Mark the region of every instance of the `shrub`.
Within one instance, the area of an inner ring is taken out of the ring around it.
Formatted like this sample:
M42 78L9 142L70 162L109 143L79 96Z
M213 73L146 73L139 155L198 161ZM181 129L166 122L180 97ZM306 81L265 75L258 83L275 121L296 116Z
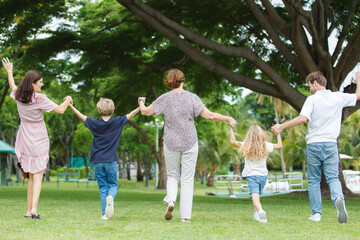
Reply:
M57 176L57 173L59 173L55 170L50 170L50 176Z

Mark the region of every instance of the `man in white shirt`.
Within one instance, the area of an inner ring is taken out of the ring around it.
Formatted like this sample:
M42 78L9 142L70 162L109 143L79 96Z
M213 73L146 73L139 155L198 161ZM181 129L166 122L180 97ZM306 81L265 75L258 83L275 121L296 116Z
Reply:
M342 113L343 107L355 106L356 101L360 99L360 72L356 73L356 78L354 80L357 86L355 94L351 94L331 91L326 89L326 85L327 81L321 72L313 72L308 75L306 79L312 95L307 98L298 117L295 118L282 124L277 124L272 127L272 131L276 134L280 133L285 129L296 126L309 121L308 125L307 146L306 153L309 190L310 206L312 210L312 214L309 220L314 221L320 221L322 212L321 193L320 187L321 177L321 168L323 168L326 179L331 191L331 197L337 210L337 214L338 222L346 224L348 216L346 211L344 198L341 184L338 177L339 173L338 165L339 161L339 156L337 144L337 139L340 132Z

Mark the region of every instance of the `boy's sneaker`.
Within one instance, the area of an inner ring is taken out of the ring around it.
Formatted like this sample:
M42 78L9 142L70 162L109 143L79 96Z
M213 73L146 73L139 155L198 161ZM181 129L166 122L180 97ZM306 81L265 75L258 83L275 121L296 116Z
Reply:
M111 218L108 218L104 215L99 219L104 220L109 220Z
M106 202L105 215L107 218L111 218L113 216L114 212L114 204L113 197L111 196L107 196L106 198Z
M317 213L316 213L312 215L311 216L309 219L310 221L314 221L317 222L321 221L321 214Z
M346 209L344 200L340 199L342 198L337 198L335 202L335 204L337 211L337 218L339 223L346 223L348 218L348 215Z
M165 213L165 219L167 220L171 220L172 218L172 212L174 209L174 202L170 202L169 201L168 206Z
M266 212L262 209L260 209L259 212L259 222L266 223L267 223L266 216Z

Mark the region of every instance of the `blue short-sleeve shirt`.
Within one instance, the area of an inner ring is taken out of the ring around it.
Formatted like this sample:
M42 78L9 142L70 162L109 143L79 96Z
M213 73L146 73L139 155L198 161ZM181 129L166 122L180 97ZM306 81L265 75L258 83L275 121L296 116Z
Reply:
M91 150L90 162L93 163L107 162L111 162L116 161L116 154L120 138L124 125L128 123L128 120L126 116L121 117L110 118L106 123L103 119L95 119L87 117L85 122L85 126L92 132L93 136L93 140Z

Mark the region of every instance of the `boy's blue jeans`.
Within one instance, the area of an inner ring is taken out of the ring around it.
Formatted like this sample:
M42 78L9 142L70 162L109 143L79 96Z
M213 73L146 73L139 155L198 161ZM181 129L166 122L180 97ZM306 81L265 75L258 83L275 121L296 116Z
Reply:
M95 174L99 188L102 211L103 216L105 214L106 202L106 197L108 196L112 196L115 201L115 198L118 190L117 171L117 162L115 161L113 162L99 163L95 163L94 166Z
M312 210L312 214L318 213L321 214L322 205L320 184L321 180L321 166L323 169L326 179L331 191L331 198L334 203L338 197L344 200L341 183L340 183L338 175L339 175L339 170L338 166L339 160L338 148L336 142L319 142L308 144L306 150L307 166L308 180L309 190L310 206Z

